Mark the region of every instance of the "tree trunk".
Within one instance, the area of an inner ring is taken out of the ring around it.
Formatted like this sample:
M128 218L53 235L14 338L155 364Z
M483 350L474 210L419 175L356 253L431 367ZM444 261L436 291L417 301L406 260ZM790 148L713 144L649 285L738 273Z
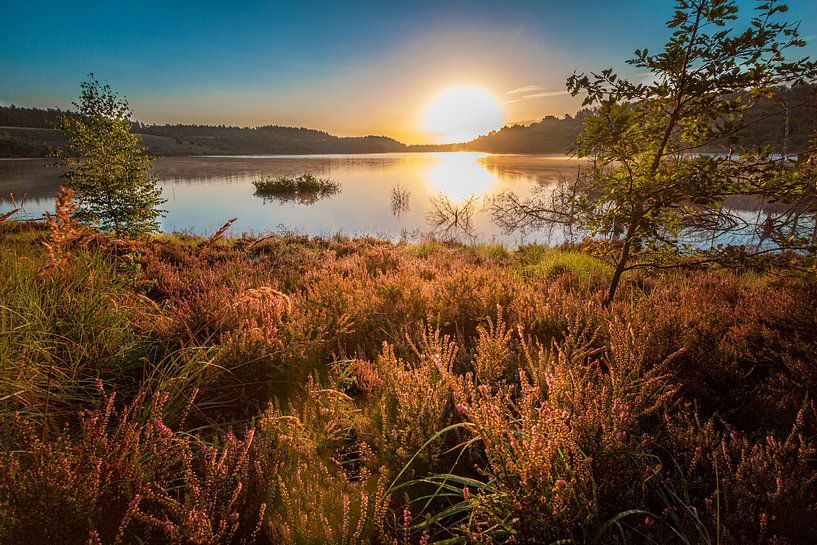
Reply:
M628 262L632 239L628 236L625 240L621 250L609 288L608 293L603 303L605 306L609 306L612 302L615 296L622 275Z

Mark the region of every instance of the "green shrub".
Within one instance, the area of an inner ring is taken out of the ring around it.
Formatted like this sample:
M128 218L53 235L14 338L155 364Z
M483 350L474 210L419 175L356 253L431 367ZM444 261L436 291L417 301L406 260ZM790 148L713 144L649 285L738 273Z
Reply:
M318 178L311 174L304 174L297 177L281 177L275 178L263 177L253 182L256 195L266 198L271 198L283 201L294 200L303 204L310 204L322 198L336 194L341 190L340 184L329 179Z

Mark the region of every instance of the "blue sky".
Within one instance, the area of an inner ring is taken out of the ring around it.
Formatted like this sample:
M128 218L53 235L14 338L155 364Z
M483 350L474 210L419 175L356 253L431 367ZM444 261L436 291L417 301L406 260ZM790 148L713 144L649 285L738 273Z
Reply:
M428 97L447 85L462 83L483 85L503 101L508 121L524 121L550 114L576 112L578 100L563 94L565 78L575 69L589 71L611 66L627 72L623 62L638 47L659 48L668 33L663 24L672 12L671 0L592 0L384 2L209 2L21 2L0 0L0 104L66 107L79 90L79 82L91 71L129 97L136 118L148 122L191 122L254 125L272 123L315 127L339 134L392 134L408 141L423 141L415 120ZM802 19L801 33L817 41L817 0L789 0L791 18ZM507 91L535 85L542 96L519 100L524 94L507 95ZM817 49L811 44L806 52L814 56Z

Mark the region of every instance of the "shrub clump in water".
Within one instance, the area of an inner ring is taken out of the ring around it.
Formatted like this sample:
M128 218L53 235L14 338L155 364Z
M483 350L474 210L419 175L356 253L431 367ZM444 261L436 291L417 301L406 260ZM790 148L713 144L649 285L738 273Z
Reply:
M303 174L297 177L282 177L274 178L265 176L253 182L256 189L255 194L265 199L274 199L282 202L295 201L301 204L311 204L323 198L340 193L341 187L339 183L329 179L317 177L311 174Z

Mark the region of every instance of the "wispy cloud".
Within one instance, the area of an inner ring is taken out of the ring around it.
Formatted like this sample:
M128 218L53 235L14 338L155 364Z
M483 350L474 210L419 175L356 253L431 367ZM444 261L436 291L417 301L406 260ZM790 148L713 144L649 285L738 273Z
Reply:
M566 95L568 94L568 91L564 90L562 91L544 91L535 93L525 94L520 97L509 100L509 103L514 103L548 97L552 97Z
M530 85L506 91L506 94L512 95L515 94L529 93L535 91L540 91L544 89L544 87L535 83L534 85Z
M811 35L803 36L802 39L808 42L810 42L816 40L817 40L817 34L813 34Z

